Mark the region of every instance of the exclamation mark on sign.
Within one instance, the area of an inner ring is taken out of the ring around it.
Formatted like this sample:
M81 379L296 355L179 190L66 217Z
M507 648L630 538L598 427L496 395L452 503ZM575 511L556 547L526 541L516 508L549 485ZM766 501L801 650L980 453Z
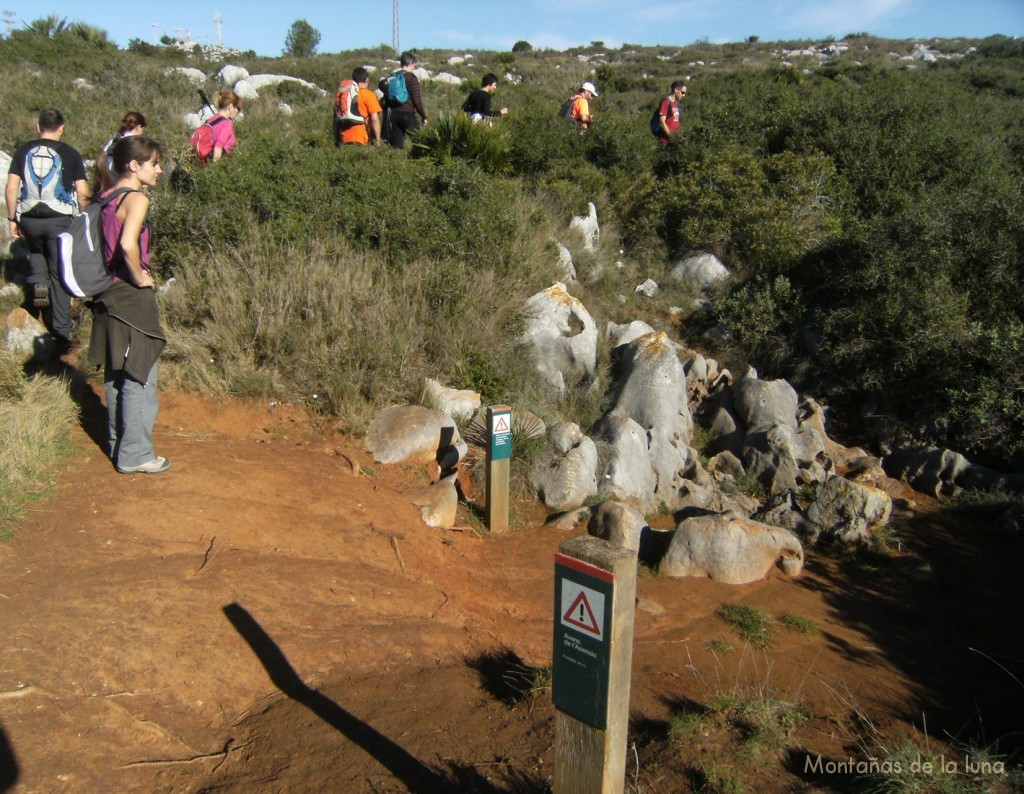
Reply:
M584 607L582 602L580 603L579 612L579 621L582 623L584 619Z

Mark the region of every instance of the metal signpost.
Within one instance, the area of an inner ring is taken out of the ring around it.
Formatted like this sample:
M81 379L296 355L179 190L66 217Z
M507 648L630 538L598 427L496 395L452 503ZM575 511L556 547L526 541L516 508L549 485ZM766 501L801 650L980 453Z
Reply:
M555 562L555 600L552 697L556 709L555 794L613 794L624 790L636 576L636 554L585 534L562 544Z
M512 447L512 410L509 405L488 406L486 410L488 442L486 469L486 509L487 525L491 532L498 533L507 531L509 523L509 476Z

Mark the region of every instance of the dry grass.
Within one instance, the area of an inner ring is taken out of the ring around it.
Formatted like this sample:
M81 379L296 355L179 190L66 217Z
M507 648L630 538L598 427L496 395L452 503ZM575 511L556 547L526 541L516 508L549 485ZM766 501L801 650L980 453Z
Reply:
M40 376L23 382L18 399L0 400L0 520L0 537L10 536L22 517L27 503L47 496L54 482L56 466L70 451L70 431L77 418L77 408L72 400L66 383L58 379ZM6 353L0 363L0 368L7 373L15 362Z

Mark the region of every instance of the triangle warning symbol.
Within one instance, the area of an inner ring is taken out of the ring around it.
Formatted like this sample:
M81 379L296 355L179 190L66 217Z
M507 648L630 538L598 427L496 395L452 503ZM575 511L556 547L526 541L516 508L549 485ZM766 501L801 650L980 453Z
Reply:
M563 616L563 621L594 635L600 637L601 631L585 593L582 589L572 604Z
M500 416L494 426L494 433L505 433L509 432L509 427L508 422L506 416Z

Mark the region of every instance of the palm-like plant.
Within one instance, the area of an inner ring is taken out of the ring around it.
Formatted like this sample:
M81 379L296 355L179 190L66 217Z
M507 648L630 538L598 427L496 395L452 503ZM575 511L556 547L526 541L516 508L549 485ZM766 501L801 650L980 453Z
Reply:
M44 17L41 17L26 24L26 29L30 32L43 37L52 38L62 33L68 29L67 18L52 14Z
M510 149L508 133L502 124L494 125L472 123L463 113L443 113L427 127L422 128L413 136L412 149L413 156L429 157L437 162L449 162L456 158L472 161L488 174L505 175L511 172Z

